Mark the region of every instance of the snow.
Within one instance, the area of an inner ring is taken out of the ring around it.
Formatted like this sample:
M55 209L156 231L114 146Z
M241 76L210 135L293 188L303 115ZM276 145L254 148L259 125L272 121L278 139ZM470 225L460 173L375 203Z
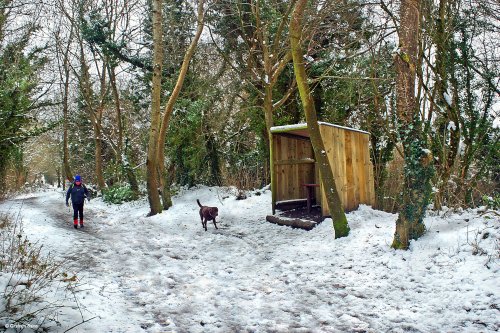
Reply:
M288 125L278 126L274 126L270 128L271 132L281 132L295 130L299 130L308 128L306 123L300 123L298 124Z
M424 221L429 231L405 252L390 249L397 216L364 206L346 215L352 232L348 237L334 240L331 219L327 219L310 232L266 223L265 216L271 212L271 192L267 189L252 192L246 200L236 200L230 188L197 187L189 190L181 190L173 199L174 206L160 215L145 217L149 210L146 199L120 205L107 205L97 198L85 206L86 230L74 230L71 225L71 214L65 206L62 191L50 190L0 203L0 212L21 213L27 236L64 261L69 273L76 273L81 283L79 299L85 319L96 318L77 327L78 332L356 332L496 332L500 327L500 269L498 254L500 234L498 212L486 213L475 210L431 212ZM204 205L219 207L218 231L210 224L206 233L201 226L196 198ZM77 310L60 313L61 332L78 323ZM480 248L485 254L473 255Z
M500 129L500 117L496 117L493 121L493 125L492 127L496 129Z
M347 127L342 126L320 121L320 122L317 123L319 124L334 127L348 130L357 132L366 134L370 134L369 132L363 131L358 129Z
M456 131L456 124L452 121L450 121L447 127L447 130L450 131L450 130L452 131Z
M303 56L306 61L309 62L314 62L314 58L313 58L309 55L305 55Z
M449 106L452 106L452 99L449 93L448 92L444 92L443 95L444 98L446 102Z
M305 123L298 123L300 124L285 125L279 126L275 126L270 129L272 133L283 132L291 131L294 130L298 130L307 129L307 124ZM339 128L343 129L362 133L369 134L368 132L352 128L342 126L320 121L318 124L328 126Z

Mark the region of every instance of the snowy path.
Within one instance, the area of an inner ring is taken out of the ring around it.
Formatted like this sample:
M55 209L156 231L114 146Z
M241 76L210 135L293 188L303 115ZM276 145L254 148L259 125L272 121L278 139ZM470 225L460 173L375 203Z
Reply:
M142 330L142 326L151 326L156 320L148 319L149 315L137 305L137 300L126 292L124 281L127 276L136 273L128 270L126 263L127 259L121 258L120 251L121 244L114 241L116 234L103 232L99 226L105 216L100 210L93 209L91 204L85 208L86 225L84 229L75 230L72 225L72 210L64 206L63 194L57 195L52 194L48 196L39 196L15 200L3 205L10 211L17 212L21 209L23 220L24 231L30 239L39 241L48 251L58 259L63 261L69 275L76 274L82 283L82 291L79 295L81 304L84 310L84 318L79 317L79 310L74 313L72 317L67 318L61 317L63 326L67 323L67 328L85 319L97 317L84 326L76 331L101 332L138 332Z
M67 264L86 283L80 295L86 318L99 317L79 327L78 332L408 332L493 332L500 328L500 284L498 259L488 261L488 256L473 256L466 242L467 228L487 228L490 235L480 246L493 249L499 238L498 220L483 218L472 212L446 218L432 217L425 220L430 232L405 252L389 249L394 229L395 216L363 207L347 216L352 230L350 237L334 241L329 220L310 232L272 225L264 221L269 211L269 192L240 202L226 196L220 189L203 188L182 192L174 200L174 208L157 216L146 219L147 205L145 201L119 206L107 206L97 199L85 208L87 224L85 231L74 230L70 224L71 214L63 204L62 193L50 192L23 200L11 201L0 205L0 211L18 211L21 204L25 230L29 237L40 241ZM219 231L209 224L207 233L201 229L196 198L206 205L218 205L220 212Z

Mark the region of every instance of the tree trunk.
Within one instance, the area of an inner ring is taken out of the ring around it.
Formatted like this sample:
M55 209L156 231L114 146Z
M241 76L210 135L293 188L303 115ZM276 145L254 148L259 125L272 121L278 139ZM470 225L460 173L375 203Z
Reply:
M169 209L172 205L170 186L165 170L165 141L170 119L175 103L177 100L183 85L189 66L190 61L196 48L204 26L204 0L199 0L197 14L197 31L187 50L183 60L178 78L175 86L165 108L165 111L161 126L160 133L158 137L158 148L157 152L158 168L158 174L160 183L162 190L163 209Z
M102 142L103 144L102 135L102 117L104 109L105 98L106 92L106 65L107 64L103 63L103 67L100 85L100 99L99 104L95 112L90 107L90 111L93 116L95 147L95 165L97 182L100 190L102 191L106 188L106 183L104 179L103 170L103 155ZM89 82L89 92L91 88L90 84L90 79Z
M276 177L274 177L274 173L273 150L270 146L272 144L272 140L271 126L272 128L274 123L273 119L272 98L272 87L266 83L264 94L264 99L263 104L265 119L267 139L267 143L266 147L269 147L269 151L268 155L269 161L265 165L269 165L270 170L271 168L270 179L271 191L273 196L272 205L272 211L274 215L276 208L275 206L276 198L275 200L276 192Z
M129 158L129 151L130 147L129 146L129 142L128 138L126 138L125 143L125 149L124 153L125 159L122 159L122 163L124 170L126 176L131 189L134 194L134 196L138 197L139 195L139 188L136 175L128 160Z
M95 153L95 170L98 186L101 191L105 189L106 185L103 174L103 168L102 145L102 137L100 123L100 119L95 115L91 118L94 123L94 131Z
M457 111L458 98L456 85L454 60L455 46L452 40L453 33L452 20L453 22L452 4L453 0L439 0L439 18L436 22L436 30L434 38L434 43L436 47L436 60L435 71L436 79L435 88L433 94L437 98L434 102L438 104L439 113L437 122L441 124L436 134L434 152L440 153L437 171L438 186L439 190L435 195L434 204L435 209L440 209L446 197L445 192L449 185L448 184L458 152L460 137L460 124ZM451 120L455 124L454 128L448 126ZM455 93L448 94L450 85ZM444 94L448 95L447 99Z
M64 175L67 180L71 182L73 179L73 174L70 167L69 160L68 134L68 105L69 83L69 70L66 70L66 75L63 100L63 159Z
M59 167L57 168L56 168L57 184L58 184L57 187L58 188L62 187L61 186L61 171Z
M69 160L68 135L68 110L69 106L68 104L69 92L70 74L69 59L68 59L71 42L73 34L73 28L71 25L70 37L66 48L63 55L64 84L63 101L62 99L63 107L63 170L64 176L70 183L73 179L73 175L70 167Z
M116 120L116 124L118 131L118 137L116 145L116 152L117 162L121 165L123 150L123 128L121 110L120 99L118 89L116 83L116 79L115 68L108 63L108 69L113 98L115 102Z
M102 165L103 167L102 152L102 143L101 124L103 109L106 76L103 71L100 84L100 89L101 99L96 111L94 111L94 102L93 95L94 95L88 66L86 62L82 39L80 42L80 63L81 69L80 86L85 104L85 109L92 123L94 135L95 153L94 160L95 158L95 174L98 186L101 191L106 187L103 174ZM105 63L102 67L105 68Z
M396 100L399 125L399 134L401 138L404 150L404 181L402 199L402 209L396 222L396 229L392 247L398 249L408 249L410 240L419 238L426 230L423 221L425 210L430 199L431 189L430 181L433 172L432 163L432 156L426 148L426 137L422 131L422 124L415 95L416 68L419 43L419 24L421 0L401 0L399 38L400 52L396 57L395 62L397 75L396 94Z
M109 74L113 97L115 102L115 106L117 122L118 132L118 140L116 146L116 156L117 162L120 167L121 171L126 177L131 189L135 196L139 196L139 191L137 179L133 169L130 164L128 156L129 149L128 140L126 140L125 145L125 151L123 148L123 126L119 92L116 84L116 80L115 67L108 65Z
M155 215L162 212L162 208L159 195L158 172L158 166L164 161L159 161L157 156L158 148L159 130L161 114L161 82L163 57L162 34L162 0L153 0L153 42L154 46L152 87L151 118L147 156L147 185L148 199L150 207L150 211L149 216Z
M290 37L294 68L297 84L305 113L308 129L316 160L318 164L329 210L333 220L333 225L335 232L335 238L347 236L350 230L344 211L343 207L335 182L332 169L326 153L320 130L314 104L308 83L301 44L302 17L308 0L299 0L295 7L290 24Z

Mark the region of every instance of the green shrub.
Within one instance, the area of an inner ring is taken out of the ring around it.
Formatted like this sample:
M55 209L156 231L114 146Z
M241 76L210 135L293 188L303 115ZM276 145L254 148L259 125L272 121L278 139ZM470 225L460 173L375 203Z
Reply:
M483 203L489 208L495 210L500 209L500 197L499 195L495 195L494 197L484 195L483 198Z
M103 200L108 203L119 204L137 199L137 195L132 191L129 185L122 186L118 185L117 186L113 186L103 191Z

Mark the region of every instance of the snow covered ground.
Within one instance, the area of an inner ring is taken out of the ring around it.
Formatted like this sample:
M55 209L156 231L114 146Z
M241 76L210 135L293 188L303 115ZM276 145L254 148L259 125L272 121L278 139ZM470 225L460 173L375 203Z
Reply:
M54 189L0 203L0 212L21 213L26 234L64 262L69 272L77 274L82 284L78 296L83 312L76 308L63 310L59 318L62 326L55 330L63 332L83 319L95 318L75 328L71 332L418 332L497 332L500 328L500 222L497 212L482 214L475 210L458 213L449 211L427 217L425 221L428 231L425 236L412 243L410 251L397 251L390 249L397 216L362 206L347 216L352 231L348 237L334 241L331 220L327 219L311 232L269 224L265 219L271 208L269 189L238 202L228 189L200 187L183 191L174 197L174 206L162 214L147 218L148 206L145 200L119 205L107 205L97 198L85 206L86 229L73 230L71 213L64 205L63 193ZM219 207L219 231L209 222L207 233L201 227L196 199L206 205Z

